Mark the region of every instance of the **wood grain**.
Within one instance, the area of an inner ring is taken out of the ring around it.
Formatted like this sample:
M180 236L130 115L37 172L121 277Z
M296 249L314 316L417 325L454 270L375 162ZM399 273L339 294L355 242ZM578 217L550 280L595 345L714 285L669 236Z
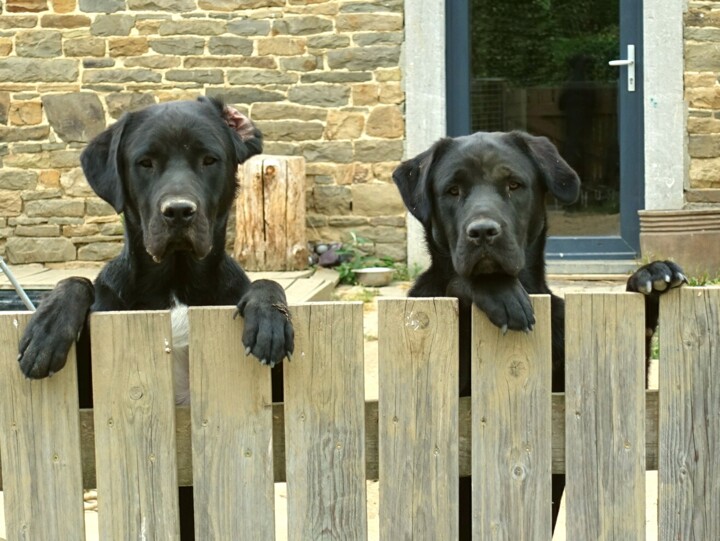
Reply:
M549 540L551 536L551 370L550 296L536 296L532 300L537 322L531 333L509 332L505 335L479 310L473 309L472 413L473 539L540 540Z
M98 502L100 507L99 528L101 539L179 539L178 516L177 469L175 439L175 412L172 369L172 340L169 312L109 312L92 314L91 319L91 339L93 362L94 419L95 423Z
M379 419L380 535L382 539L456 539L458 535L458 325L457 300L437 299L378 300L379 368Z
M290 540L354 539L365 540L367 536L366 511L363 328L362 303L319 303L292 307L295 335L295 350L293 361L284 365L285 433L289 536Z
M660 354L659 387L661 399L660 420L659 512L660 540L701 540L720 539L720 289L683 288L669 293L662 298L660 317Z
M41 539L56 539L60 531L63 539L77 540L84 539L83 501L75 347L71 348L66 367L50 378L32 381L25 378L18 365L18 343L30 318L30 313L5 313L0 316L0 448L5 506L5 526L8 539L28 540Z
M645 540L645 361L644 301L640 294L615 293L611 294L566 294L566 400L567 538L601 540L624 539Z
M190 370L194 482L195 530L197 539L221 541L236 538L239 532L252 532L252 540L274 540L273 442L270 368L261 365L254 357L245 355L241 340L243 328L242 318L233 319L234 308L191 308L189 312L190 330Z

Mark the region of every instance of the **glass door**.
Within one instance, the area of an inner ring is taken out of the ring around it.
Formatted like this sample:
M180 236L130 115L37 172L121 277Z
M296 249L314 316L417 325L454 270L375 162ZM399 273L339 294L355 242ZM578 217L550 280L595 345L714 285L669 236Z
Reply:
M448 135L458 135L481 131L506 131L517 129L548 137L582 179L581 196L575 204L565 207L549 195L547 202L550 237L547 248L548 258L589 259L636 258L639 242L639 224L637 212L642 207L644 174L642 116L642 3L638 0L515 0L509 3L490 0L447 0ZM627 58L635 52L635 62Z

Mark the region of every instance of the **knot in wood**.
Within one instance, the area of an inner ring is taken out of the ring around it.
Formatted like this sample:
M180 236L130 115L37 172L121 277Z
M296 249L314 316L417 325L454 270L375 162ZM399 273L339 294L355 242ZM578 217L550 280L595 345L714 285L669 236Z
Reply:
M426 329L430 323L430 319L428 315L424 312L416 312L414 311L406 316L406 320L405 325L409 328L416 331Z
M526 478L527 472L525 466L521 464L516 464L512 469L512 478L518 481L522 481Z
M142 398L144 394L143 391L142 387L138 386L132 386L129 391L129 395L132 400L138 400Z
M508 371L511 376L515 378L518 378L524 375L525 372L527 372L527 359L517 356L510 359L508 363Z

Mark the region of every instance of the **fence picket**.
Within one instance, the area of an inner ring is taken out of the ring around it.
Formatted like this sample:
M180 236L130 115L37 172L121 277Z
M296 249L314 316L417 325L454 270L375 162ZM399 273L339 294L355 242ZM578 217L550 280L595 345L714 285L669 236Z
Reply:
M591 539L595 540L630 539L645 540L645 351L644 304L641 294L608 294L567 294L566 299L566 403L567 539Z
M365 464L363 321L362 303L314 303L292 307L295 332L295 354L292 362L284 365L285 443L287 452L288 532L290 540L355 539L367 539Z
M380 538L385 540L408 539L458 539L458 311L456 299L432 299L378 300L379 376L379 454L380 488Z
M537 322L532 333L511 332L504 336L479 309L473 308L472 425L473 519L473 539L548 540L551 535L551 340L549 296L536 296L532 300Z
M100 536L104 539L175 539L179 538L177 465L175 443L175 411L172 369L172 342L170 317L168 312L123 312L119 313L96 313L91 316L91 340L93 359L93 392Z
M84 540L84 522L78 398L74 347L70 352L65 368L50 378L37 381L27 380L19 369L17 357L19 339L30 318L30 314L9 313L0 315L0 451L2 462L6 531L9 539L55 539L60 531L64 540Z
M274 539L274 510L272 412L270 369L262 365L253 357L246 357L241 340L243 328L242 318L232 319L233 308L193 308L189 310L190 326L190 365L195 523L196 538L206 540L251 539L255 541Z
M720 387L720 289L685 288L668 294L661 300L659 384L661 400L660 419L659 516L660 540L694 539L701 540L720 539Z

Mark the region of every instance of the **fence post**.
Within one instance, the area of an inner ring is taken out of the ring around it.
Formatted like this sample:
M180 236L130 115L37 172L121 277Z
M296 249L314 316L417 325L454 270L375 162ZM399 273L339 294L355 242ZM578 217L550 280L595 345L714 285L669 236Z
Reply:
M241 538L274 540L274 510L272 408L270 369L251 356L246 356L241 340L243 329L243 318L232 319L235 308L190 308L190 366L195 523L196 539L220 541Z
M308 255L305 216L305 161L303 157L259 155L248 159L239 169L239 191L236 203L236 236L234 248L234 256L246 270L261 271L285 271L306 269L308 265Z
M285 438L287 467L288 511L288 534L291 541L330 539L366 540L367 536L364 401L363 314L361 303L314 303L291 307L295 331L295 351L292 362L284 364Z
M100 536L104 539L179 539L177 465L175 439L175 411L172 366L172 338L169 312L108 312L91 315L91 341L93 360L93 392Z
M659 364L660 422L659 507L660 540L695 539L701 540L720 539L720 417L720 288L681 288L662 297L660 309L660 360Z
M477 309L473 307L472 423L473 539L505 539L521 541L548 540L551 536L551 350L550 297L545 295L532 297L537 324L531 333L509 332L506 336Z
M380 539L458 539L458 312L457 299L382 299L378 301L379 399Z
M629 293L591 294L566 295L565 343L566 347L565 379L566 409L566 463L567 539L607 540L620 539L645 541L645 347L644 304L642 295Z
M6 531L9 539L85 539L84 522L77 378L74 346L70 351L66 367L50 378L35 381L26 379L19 368L17 359L20 337L30 318L30 314L7 313L0 315L0 449L5 507Z

